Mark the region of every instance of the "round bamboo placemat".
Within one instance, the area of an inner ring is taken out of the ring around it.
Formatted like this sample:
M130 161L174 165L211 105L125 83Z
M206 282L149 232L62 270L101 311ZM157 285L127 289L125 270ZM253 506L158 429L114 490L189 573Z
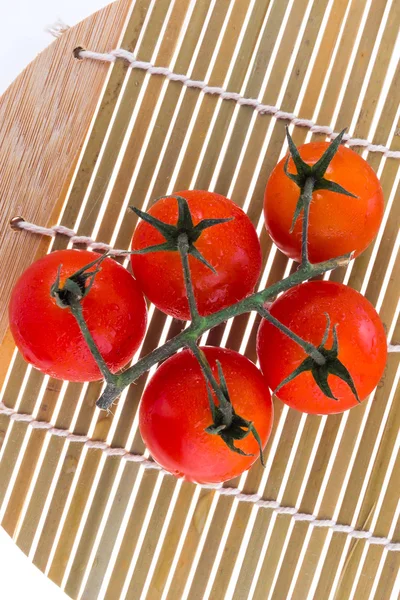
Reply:
M266 452L267 470L257 464L249 473L216 491L180 481L151 467L137 429L136 411L146 377L130 388L109 416L94 409L101 385L62 384L29 368L15 351L7 329L6 310L9 292L18 274L38 255L68 245L68 235L42 236L9 230L8 221L17 214L43 228L58 224L80 235L122 249L128 247L136 217L125 210L129 203L144 208L152 198L184 188L211 189L226 195L245 208L259 231L264 260L263 285L271 283L293 268L268 240L261 218L263 191L270 171L285 150L284 124L294 122L293 137L297 144L349 127L349 144L364 155L380 177L386 200L385 218L375 243L348 268L335 271L330 277L360 290L377 308L387 330L389 342L399 343L399 122L399 45L400 4L389 0L120 0L68 31L26 69L1 99L1 255L3 270L0 365L3 408L0 412L0 518L2 526L34 563L73 598L117 600L121 598L275 600L375 598L393 600L399 596L399 414L398 406L399 354L390 353L384 378L368 402L345 414L327 418L302 415L276 402L275 426ZM239 350L254 360L258 319L248 314L210 332L206 341ZM153 309L141 355L178 332L182 325ZM77 60L72 53L77 46L87 49ZM126 51L109 55L115 47Z

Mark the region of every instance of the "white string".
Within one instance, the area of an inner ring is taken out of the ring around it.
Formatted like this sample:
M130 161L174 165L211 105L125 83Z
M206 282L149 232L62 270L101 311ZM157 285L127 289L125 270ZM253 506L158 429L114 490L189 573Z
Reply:
M62 19L58 18L54 23L45 27L44 31L50 34L54 37L56 38L60 38L64 32L68 30L71 27L65 23Z
M130 68L143 70L152 75L161 75L172 81L179 82L190 88L197 88L204 93L218 96L223 100L231 100L242 106L250 106L260 115L266 114L278 119L288 121L296 126L308 128L314 133L321 133L333 139L338 135L331 127L318 125L312 120L300 118L293 113L282 111L276 106L264 104L253 98L247 98L236 92L230 92L221 87L208 85L205 81L190 79L187 75L175 73L166 67L156 66L149 62L137 60L134 54L124 49L120 48L107 53L102 53L81 49L76 49L75 56L80 59L89 59L114 63L118 57L129 63ZM352 138L349 134L345 134L342 139L351 147L364 147L367 151L382 153L385 157L400 159L400 151L393 151L383 145L373 144L364 138Z
M213 490L223 496L233 496L237 501L251 503L261 508L271 509L278 514L286 514L290 516L296 521L308 522L315 527L323 527L328 528L335 532L345 533L356 539L366 539L369 544L381 545L388 551L400 552L400 544L385 537L376 537L371 531L356 530L353 526L340 524L330 519L321 519L311 514L298 512L295 507L282 506L277 501L264 499L258 494L246 494L238 488L222 487L218 484L200 484L203 488ZM60 429L45 421L38 421L30 414L19 413L0 402L0 415L8 416L12 421L23 422L34 429L46 430L49 434L64 438L73 443L81 443L89 448L102 450L107 456L117 456L124 460L138 463L145 469L154 469L166 475L172 475L152 460L140 455L131 453L124 448L112 448L106 442L91 439L85 435L77 435L65 429Z
M117 256L129 254L129 250L114 249L108 244L94 241L90 237L77 235L75 231L62 225L56 225L49 228L40 226L23 220L16 222L12 225L14 229L18 228L36 234L54 237L58 234L65 235L70 238L73 244L85 244L94 250L102 250L109 251L109 254Z

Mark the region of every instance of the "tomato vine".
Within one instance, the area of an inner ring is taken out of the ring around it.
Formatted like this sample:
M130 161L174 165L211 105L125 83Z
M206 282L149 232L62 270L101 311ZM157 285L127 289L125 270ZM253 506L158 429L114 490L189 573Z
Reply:
M220 435L230 449L243 454L242 450L235 446L234 441L252 434L259 444L262 459L262 450L258 435L252 423L237 415L229 399L229 394L222 369L218 368L219 384L214 376L203 353L197 345L199 338L210 329L234 317L248 312L255 311L302 347L308 356L303 362L279 387L281 387L302 372L310 371L315 381L324 394L333 398L327 383L327 374L332 374L344 380L358 400L357 393L349 371L339 360L335 325L333 325L334 345L329 349L325 348L330 326L329 314L327 328L321 343L318 347L301 338L269 313L264 304L285 291L314 277L348 264L352 257L352 253L316 263L311 263L308 254L308 229L310 210L314 190L322 189L355 197L338 184L325 179L324 175L341 142L344 131L330 144L321 158L311 167L303 161L287 129L287 135L290 153L284 167L284 173L299 186L300 192L292 223L292 230L299 216L303 213L301 262L297 271L280 281L263 290L252 294L232 305L205 316L199 315L192 281L189 262L190 254L209 268L214 269L196 248L195 243L205 229L216 226L230 219L206 219L194 226L187 201L181 196L173 196L178 202L178 219L176 225L167 224L138 209L134 209L137 215L158 230L166 240L161 244L133 251L137 254L161 251L179 252L182 266L191 319L189 326L176 336L138 361L122 373L112 374L107 367L87 327L80 305L81 300L88 293L102 258L90 264L68 279L62 288L55 282L51 292L61 307L69 306L94 357L106 382L106 387L97 402L98 408L107 410L126 388L156 364L168 358L182 348L190 349L199 362L207 384L212 424L207 429L208 433ZM290 173L287 168L290 155L298 173ZM212 391L218 400L218 405L213 401Z

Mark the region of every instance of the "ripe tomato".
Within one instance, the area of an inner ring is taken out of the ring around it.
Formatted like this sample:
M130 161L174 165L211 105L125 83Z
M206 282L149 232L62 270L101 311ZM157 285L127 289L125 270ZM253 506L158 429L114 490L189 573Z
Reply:
M200 315L204 316L230 305L244 298L253 291L261 272L261 250L256 231L247 215L233 202L221 195L206 191L193 190L176 193L186 199L195 225L203 219L234 218L230 221L204 230L194 245L217 272L214 273L193 256L189 256L189 262L195 295ZM187 320L190 314L185 289L181 259L178 252L161 251L142 255L131 255L133 272L146 296L162 311L176 318ZM132 241L132 251L165 242L162 235L150 224L140 221L134 233ZM169 197L158 200L149 210L149 214L168 224L176 224L178 216L177 199Z
M310 211L308 244L310 262L319 262L355 251L355 256L361 254L369 245L377 233L383 216L384 204L382 189L376 174L363 158L348 148L340 145L325 174L325 178L339 184L358 198L353 198L346 195L324 190L314 191ZM299 218L292 233L290 233L291 224L300 192L299 187L284 172L285 157L274 168L266 186L264 201L264 212L266 227L272 239L281 251L289 257L297 261L301 261L302 218ZM315 164L330 144L323 142L304 144L299 147L300 156L309 165ZM288 167L290 173L296 174L296 168L291 157Z
M318 347L321 343L327 322L325 313L329 315L331 322L330 332L325 348L332 348L332 326L337 323L338 349L338 358L350 372L360 399L364 400L373 390L380 380L386 363L387 347L385 331L377 313L369 301L354 289L338 283L327 281L315 281L305 283L289 290L277 299L270 307L271 314L302 338ZM280 399L291 407L307 413L325 414L338 413L357 405L357 401L347 384L336 376L328 375L328 382L337 401L325 396L315 382L310 372L304 372L280 389L277 394ZM269 387L273 390L292 372L297 368L307 355L301 347L267 321L263 320L258 330L257 350L261 368L267 380Z
M101 379L100 371L69 308L61 309L50 295L50 290L57 277L57 268L62 265L60 283L101 255L84 250L60 250L47 255L32 264L20 277L13 290L9 307L10 328L17 346L25 359L35 367L53 377L70 381L92 381ZM147 315L145 300L136 280L120 265L108 257L102 263L91 290L82 302L83 313L90 331L110 370L115 373L131 360L145 334Z
M218 435L211 435L204 430L212 424L212 420L205 381L197 360L189 350L184 350L165 361L158 369L146 388L141 401L139 416L139 423L141 435L153 458L164 468L177 476L181 476L188 480L201 483L215 483L232 479L248 469L256 461L259 454L259 448L252 434L240 441L236 441L234 445L255 456L243 456L229 449ZM218 381L216 361L221 363L233 407L237 414L253 423L258 432L264 448L271 430L273 417L273 408L268 387L262 374L251 361L234 351L215 347L204 347L203 350Z

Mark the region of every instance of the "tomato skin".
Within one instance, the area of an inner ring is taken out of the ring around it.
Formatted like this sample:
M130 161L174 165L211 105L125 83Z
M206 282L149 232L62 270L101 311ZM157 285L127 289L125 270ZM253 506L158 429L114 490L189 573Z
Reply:
M18 348L26 360L41 371L55 378L79 382L100 380L102 376L69 308L61 309L50 295L50 289L57 277L57 268L61 265L61 284L68 277L101 255L83 250L60 250L47 255L33 263L19 278L13 290L9 306L9 319L11 331ZM147 311L144 297L135 279L120 265L108 257L101 263L101 268L88 295L82 301L83 313L90 331L111 372L116 372L129 362L138 348L145 334L147 318Z
M374 171L364 159L350 149L340 145L338 150L327 169L325 178L339 184L358 198L353 198L345 195L323 190L314 191L310 211L308 244L310 262L324 261L354 251L356 257L365 250L377 234L383 216L384 200L381 185ZM285 157L276 166L272 172L266 187L264 201L264 214L266 227L273 241L284 254L296 261L301 262L302 217L298 218L294 231L289 233L300 191L297 185L284 174ZM299 146L299 152L303 160L310 165L315 164L330 144L324 142L317 142ZM288 166L290 173L296 173L296 168L291 157Z
M234 217L232 221L206 229L195 243L196 247L216 270L216 274L193 257L189 255L189 262L194 289L200 315L204 316L230 305L244 298L253 291L261 271L261 249L256 231L247 215L233 202L221 195L206 191L192 190L176 192L187 200L192 216L194 225L206 218L229 218ZM178 252L157 252L144 255L132 255L131 259L133 272L146 296L162 311L178 319L188 320L190 315L185 289L181 260ZM155 228L144 221L140 221L134 233L132 241L132 250L142 249L152 245L163 243L165 239ZM168 224L176 224L178 215L177 199L169 197L157 201L147 212Z
M374 308L366 298L353 289L342 284L328 281L313 281L297 286L280 296L270 307L270 313L301 337L317 346L320 345L327 322L324 312L330 315L331 327L326 347L331 349L333 324L338 324L337 331L339 347L338 359L346 366L352 377L361 401L366 399L380 381L385 367L387 355L387 343L384 328ZM356 399L345 382L332 375L328 375L328 382L337 401L327 398L318 387L310 372L301 374L278 391L277 396L285 403L291 407L306 413L329 414L342 412L358 404ZM303 349L267 321L263 320L259 328L257 342L257 352L261 367L270 388L274 390L307 356Z
M204 431L212 422L206 390L206 384L197 360L189 350L184 350L165 361L158 369L146 388L142 397L139 414L139 424L141 435L153 458L168 471L187 480L202 483L216 483L232 479L248 469L257 460L259 453L257 444L251 434L243 440L236 441L235 445L255 456L242 456L230 450L219 436L209 434ZM273 407L269 391L263 376L254 364L242 355L230 350L214 347L202 347L218 381L216 361L220 361L225 375L232 404L237 414L253 422L259 434L264 448L270 433L273 419Z

